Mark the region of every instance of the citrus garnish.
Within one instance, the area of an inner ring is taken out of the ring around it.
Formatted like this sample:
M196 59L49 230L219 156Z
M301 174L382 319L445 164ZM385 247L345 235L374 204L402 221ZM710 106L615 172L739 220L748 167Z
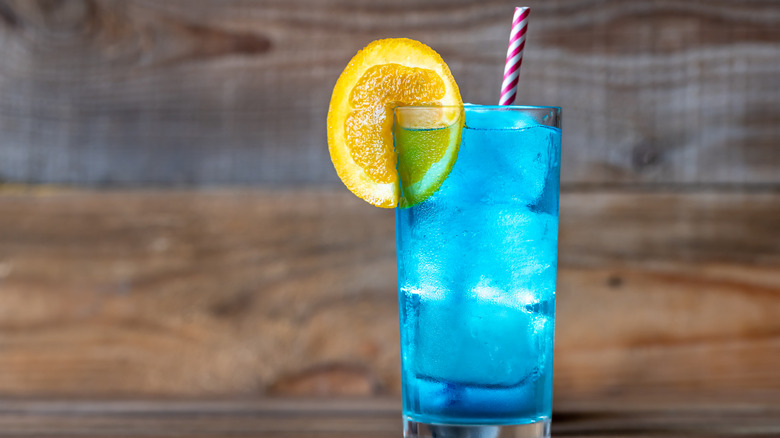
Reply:
M399 202L401 207L410 207L424 201L439 188L448 175L457 157L464 118L463 107L419 107L404 107L396 109L394 126L395 148L398 158L398 174L400 179L402 194Z
M406 105L461 106L462 102L458 88L447 66L439 55L426 45L410 39L385 39L372 42L354 56L338 79L331 98L327 124L330 155L339 176L346 186L359 197L376 206L391 208L398 204L400 197L396 152L393 147L393 108ZM457 144L452 144L453 136L431 135L420 146L430 151L412 153L414 162L407 165L402 161L398 167L402 172L406 169L410 184L419 183L415 195L415 203L435 191L449 172L457 154ZM463 111L442 110L435 119L425 118L415 121L409 126L419 130L440 128L456 125L458 143ZM438 174L428 176L429 171Z

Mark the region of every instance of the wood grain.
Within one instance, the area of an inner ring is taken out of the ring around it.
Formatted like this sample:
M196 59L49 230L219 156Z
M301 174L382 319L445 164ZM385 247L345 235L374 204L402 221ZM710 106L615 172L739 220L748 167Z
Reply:
M402 35L422 40L440 51L454 72L466 102L494 103L497 99L513 1L436 0L422 3L410 0L364 2L356 0L303 1L139 0L0 0L0 181L104 185L172 185L337 183L325 146L325 117L333 83L351 56L373 39ZM569 186L777 186L780 182L780 12L772 1L680 0L629 2L618 0L528 0L532 13L518 102L563 106L565 115L564 183Z
M0 401L0 436L73 437L97 436L110 437L261 437L316 438L345 437L401 437L400 399L294 401L281 399L253 399L249 400L64 400L52 401L30 400ZM662 437L673 436L700 437L773 437L780 433L777 405L759 403L740 406L721 404L706 408L686 406L681 409L658 405L652 410L630 403L608 406L596 402L587 409L568 409L555 412L551 429L554 436L579 437Z
M126 191L21 189L0 194L0 395L76 396L323 395L375 396L400 392L393 212L374 208L341 189ZM555 381L556 401L591 399L607 395L728 394L737 400L765 393L780 401L780 255L780 194L775 192L733 193L701 192L677 193L581 191L562 195Z

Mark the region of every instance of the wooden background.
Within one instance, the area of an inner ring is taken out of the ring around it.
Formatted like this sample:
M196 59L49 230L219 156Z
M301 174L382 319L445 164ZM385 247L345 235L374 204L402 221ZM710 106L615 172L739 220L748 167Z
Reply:
M400 392L393 221L392 213L362 203L341 186L330 163L325 142L325 118L332 85L352 54L373 39L394 36L414 37L436 48L449 64L467 102L496 102L513 3L507 1L209 0L0 0L0 396L112 397L393 396ZM780 400L780 4L773 0L720 1L529 0L532 11L518 102L564 107L563 183L555 375L556 403L609 398Z

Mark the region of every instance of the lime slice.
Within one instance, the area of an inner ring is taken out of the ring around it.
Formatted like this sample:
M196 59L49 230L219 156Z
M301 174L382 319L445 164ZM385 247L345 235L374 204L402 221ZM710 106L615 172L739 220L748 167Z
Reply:
M438 190L450 172L457 158L461 137L464 116L462 107L432 108L408 108L397 108L394 129L394 144L398 159L398 172L402 191L399 206L406 208L419 204Z

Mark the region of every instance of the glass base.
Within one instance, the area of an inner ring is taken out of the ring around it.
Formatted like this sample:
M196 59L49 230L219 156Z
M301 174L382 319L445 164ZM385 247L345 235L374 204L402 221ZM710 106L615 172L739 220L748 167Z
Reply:
M545 420L530 424L514 425L463 425L429 424L417 422L408 417L404 417L404 438L411 438L550 438L550 420Z

